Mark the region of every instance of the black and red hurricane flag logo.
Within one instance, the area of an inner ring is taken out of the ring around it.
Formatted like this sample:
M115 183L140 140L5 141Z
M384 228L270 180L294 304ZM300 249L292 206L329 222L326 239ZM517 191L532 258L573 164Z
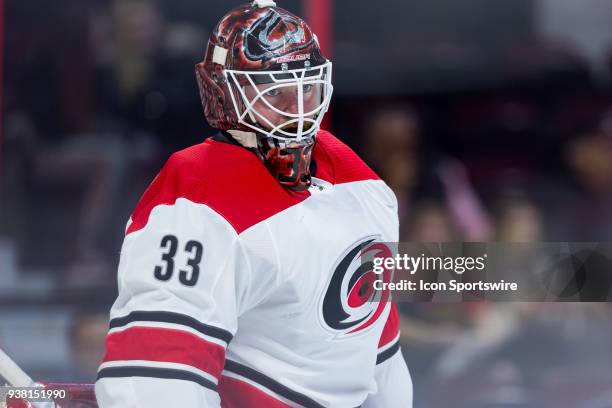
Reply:
M340 260L334 270L322 302L322 315L325 325L334 332L345 335L353 334L364 330L372 325L377 320L384 310L389 297L389 290L375 290L374 283L378 279L384 282L390 282L392 277L392 269L386 269L380 274L375 274L373 259L381 257L385 258L392 257L392 252L386 244L377 241L373 238L367 238L352 246Z
M281 15L274 10L270 10L249 29L244 32L244 53L251 61L266 61L307 48L313 44L314 38L306 38L304 29L299 21L287 15Z

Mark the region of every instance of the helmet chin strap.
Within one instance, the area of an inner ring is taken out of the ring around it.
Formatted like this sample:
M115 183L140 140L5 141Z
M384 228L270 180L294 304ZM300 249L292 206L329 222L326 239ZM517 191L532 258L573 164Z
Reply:
M255 132L250 132L238 130L231 129L231 130L226 131L231 134L234 139L243 146L247 148L257 148L258 145L257 140L257 136Z

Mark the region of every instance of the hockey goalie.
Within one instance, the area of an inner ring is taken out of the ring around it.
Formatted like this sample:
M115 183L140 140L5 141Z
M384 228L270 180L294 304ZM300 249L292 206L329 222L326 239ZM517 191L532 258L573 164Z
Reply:
M203 61L195 68L206 119L218 132L197 145L173 154L144 194L128 222L118 270L119 295L112 308L105 355L98 372L95 392L100 408L171 407L412 407L412 383L399 347L398 313L386 295L375 294L371 287L372 273L359 260L365 253L385 251L383 242L398 241L397 201L391 190L350 148L319 126L332 98L332 64L322 54L316 37L304 21L267 0L259 0L236 8L224 16L212 32Z

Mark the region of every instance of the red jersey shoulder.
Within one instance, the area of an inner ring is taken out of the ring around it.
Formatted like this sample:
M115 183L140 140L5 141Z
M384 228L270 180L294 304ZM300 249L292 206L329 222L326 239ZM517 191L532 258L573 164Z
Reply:
M206 141L173 154L144 194L138 204L132 216L132 222L127 230L127 234L141 229L146 225L152 209L159 205L173 205L179 197L193 202L206 205L225 219L238 233L303 200L308 195L292 194L282 188L253 153L243 147L208 139Z
M323 179L333 184L338 184L366 180L379 180L378 175L350 148L329 132L322 130L317 134L317 141L314 150L313 155L316 165L316 177Z

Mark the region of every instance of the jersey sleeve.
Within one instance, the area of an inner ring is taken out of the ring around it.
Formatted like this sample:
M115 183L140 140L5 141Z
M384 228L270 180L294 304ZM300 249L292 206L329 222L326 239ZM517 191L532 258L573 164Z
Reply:
M123 243L118 270L119 295L111 310L111 319L106 342L106 352L99 369L95 390L100 408L139 407L215 407L220 405L217 386L224 365L226 348L237 330L237 318L253 301L250 291L252 279L250 265L239 236L227 221L204 203L194 202L181 193L186 189L198 188L197 180L189 180L171 161L159 174L141 200L133 216Z
M377 386L377 390L375 394L370 394L362 406L364 408L411 408L413 405L413 399L412 380L400 348L399 337L399 315L395 304L392 304L390 312L378 345L377 364L375 370L375 379Z

